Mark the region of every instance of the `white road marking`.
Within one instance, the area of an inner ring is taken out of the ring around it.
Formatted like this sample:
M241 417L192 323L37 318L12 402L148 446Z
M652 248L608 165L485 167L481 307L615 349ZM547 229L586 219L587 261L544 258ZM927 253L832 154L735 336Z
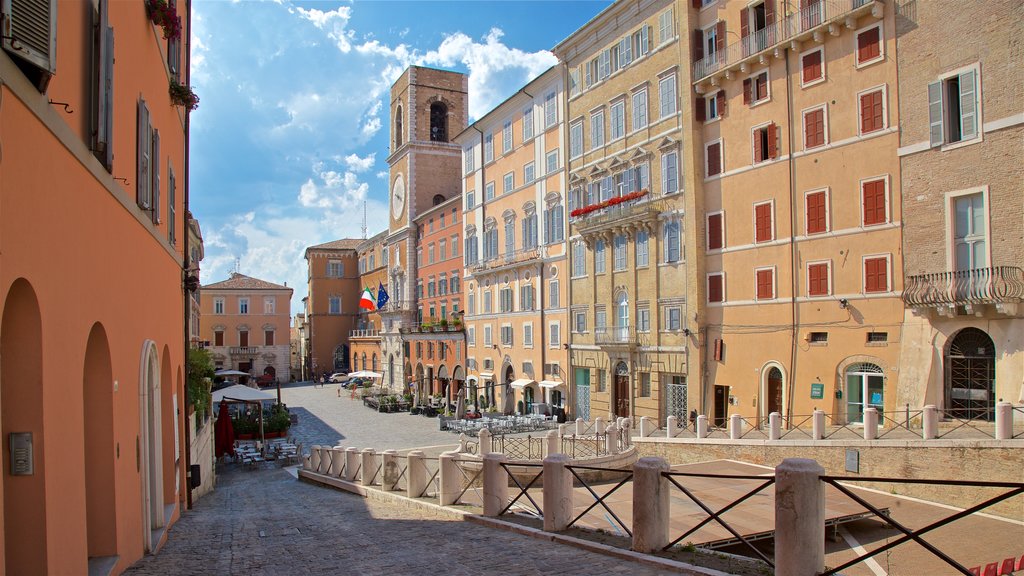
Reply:
M837 528L839 533L854 552L859 556L866 554L867 552L851 534L842 525ZM888 576L888 574L873 557L867 557L861 562L866 566L877 576Z
M864 487L846 482L840 484L854 489L871 492L891 497L933 506L957 512L960 512L966 509L949 505L908 496L895 494L875 489ZM976 512L971 515L1005 522L1021 526L1024 526L1024 521L1007 518L982 512Z

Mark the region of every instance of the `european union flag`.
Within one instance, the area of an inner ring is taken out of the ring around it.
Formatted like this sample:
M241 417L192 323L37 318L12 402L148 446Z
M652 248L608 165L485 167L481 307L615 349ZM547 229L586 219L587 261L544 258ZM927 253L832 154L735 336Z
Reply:
M377 310L383 309L385 305L389 300L389 296L384 287L381 281L379 284L377 299Z

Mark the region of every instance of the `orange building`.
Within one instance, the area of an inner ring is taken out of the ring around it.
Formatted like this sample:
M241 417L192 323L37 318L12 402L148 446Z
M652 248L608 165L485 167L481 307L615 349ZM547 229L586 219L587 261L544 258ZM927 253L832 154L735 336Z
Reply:
M6 0L0 8L0 149L0 420L3 434L2 515L0 558L6 575L116 573L160 547L188 501L188 410L185 396L186 296L184 284L188 238L186 234L188 106L171 101L169 86L188 85L189 3L169 1L182 25L172 40L148 18L145 2Z
M305 302L305 311L308 324L308 363L311 377L315 379L325 374L348 370L349 346L348 337L351 330L355 328L359 316L358 301L361 289L357 266L357 248L363 241L359 239L342 239L306 248L305 256L308 264L308 298Z
M379 311L359 308L358 301L361 297L361 292L344 304L356 309L357 318L355 327L349 333L349 342L352 361L349 371L370 370L379 372L381 363L380 329L381 323ZM373 237L363 241L357 246L359 279L358 290L369 288L376 302L379 286L387 284L387 260L388 252L384 243L388 232L382 231Z

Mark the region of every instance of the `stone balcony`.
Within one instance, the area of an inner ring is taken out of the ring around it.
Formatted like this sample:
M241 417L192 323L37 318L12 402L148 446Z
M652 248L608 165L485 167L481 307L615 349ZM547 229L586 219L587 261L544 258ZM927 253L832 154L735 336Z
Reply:
M907 276L903 296L904 303L909 307L915 309L936 309L942 314L962 306L968 313L975 312L977 307L984 305L992 305L999 314L1016 315L1020 312L1019 306L1024 298L1024 272L1021 268L1012 266L995 267Z
M237 356L242 357L249 357L257 355L259 352L259 347L251 346L247 346L243 347L233 347L229 348L229 354L233 357Z
M603 208L572 219L571 225L589 245L594 238L624 232L630 233L637 230L645 230L653 234L657 229L658 216L663 212L682 205L682 194L677 194L672 196L655 199L648 197Z

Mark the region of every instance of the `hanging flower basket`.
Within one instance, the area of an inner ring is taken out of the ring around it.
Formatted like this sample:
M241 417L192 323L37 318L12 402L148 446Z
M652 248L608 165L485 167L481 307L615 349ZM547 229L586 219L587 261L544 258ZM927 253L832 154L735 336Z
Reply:
M173 105L183 106L190 110L197 110L199 103L199 97L192 91L190 87L176 82L172 80L169 86L169 95Z
M164 32L163 37L167 39L175 40L180 38L182 33L181 19L173 8L166 0L145 0L145 4L148 17L154 24L162 27Z
M636 191L620 196L616 196L599 203L575 209L570 212L570 217L576 217L583 216L601 209L620 204L626 202L640 199L650 192L646 189Z

